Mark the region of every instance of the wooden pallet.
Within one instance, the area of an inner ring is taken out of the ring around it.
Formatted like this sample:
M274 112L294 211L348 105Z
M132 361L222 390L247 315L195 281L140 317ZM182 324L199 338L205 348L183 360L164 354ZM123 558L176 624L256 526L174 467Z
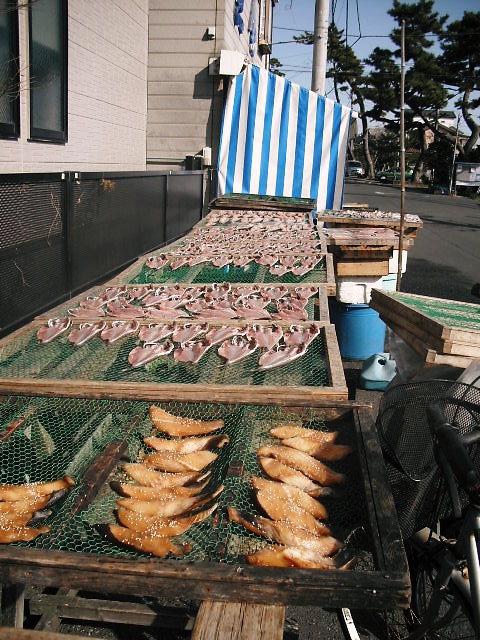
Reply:
M383 212L376 210L349 210L346 206L343 210L337 211L330 210L318 215L318 222L323 222L329 227L337 228L366 226L367 227L377 227L390 228L400 231L400 213ZM423 227L423 221L416 215L407 214L405 217L404 228L404 236L407 238L415 238L417 233L418 229Z
M385 228L349 227L347 228L338 228L324 229L323 232L326 238L327 246L358 247L373 247L382 246L396 248L398 245L398 239L399 235L395 230ZM408 248L413 242L406 237L404 240L404 249Z

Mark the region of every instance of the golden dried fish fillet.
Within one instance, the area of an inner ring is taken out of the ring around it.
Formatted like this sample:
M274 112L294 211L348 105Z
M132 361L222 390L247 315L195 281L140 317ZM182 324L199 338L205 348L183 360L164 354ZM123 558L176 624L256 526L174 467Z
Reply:
M199 496L187 497L175 496L168 500L139 500L132 498L124 498L117 501L118 506L128 509L149 517L168 517L178 515L199 507L209 502L219 495L223 490L223 485L211 494L200 494Z
M300 568L308 568L326 570L332 570L336 568L336 562L332 558L320 555L305 548L293 547L288 547L276 545L273 547L265 547L254 554L246 557L248 563L257 566L295 567Z
M125 484L112 481L111 486L116 492L125 497L129 497L142 500L163 499L171 497L175 495L185 497L198 495L205 487L208 483L208 478L201 483L197 485L189 487L177 486L179 487L155 487L130 484Z
M308 549L296 547L286 547L284 551L285 557L293 563L296 568L306 568L328 570L338 569L343 570L349 569L354 564L355 560L353 559L340 566L338 561L332 558L319 556L317 553Z
M184 545L180 546L173 544L168 537L150 536L131 531L130 529L118 525L110 524L108 528L110 535L117 541L123 544L143 552L149 553L157 557L164 557L170 553L177 555L182 555L189 552L191 545Z
M247 513L239 511L232 507L228 507L229 519L243 525L246 529L273 541L286 546L299 547L310 549L318 554L326 556L331 555L340 549L342 545L339 541L330 536L318 536L304 529L294 527L288 523L280 521L274 521L258 516L253 516Z
M283 550L286 548L275 544L273 547L267 546L259 550L255 553L251 555L247 555L246 559L249 564L256 566L265 566L286 568L295 566L292 561L285 557Z
M296 487L279 482L273 481L251 476L250 480L252 488L258 491L267 490L277 495L288 503L292 503L304 510L310 513L316 518L324 520L327 519L327 512L323 504L314 499L311 495Z
M274 436L280 439L284 439L296 437L300 437L309 438L318 442L334 442L338 434L337 432L326 432L302 427L294 425L283 425L271 429L270 433Z
M34 497L48 495L60 490L69 488L74 485L74 480L69 476L67 475L63 478L55 481L40 483L32 483L21 485L0 485L0 501L12 501L26 499L31 499Z
M259 457L259 464L268 476L287 485L297 487L312 496L328 495L329 490L316 484L309 478L301 472L286 465L272 458Z
M39 535L49 532L51 528L48 526L42 526L37 528L27 527L17 527L5 528L0 530L0 544L5 544L13 542L28 541L35 539Z
M189 471L200 471L213 462L219 455L209 451L205 450L186 454L168 451L160 452L148 455L144 459L145 465L158 469L165 472L171 472L175 473Z
M0 529L17 528L26 526L33 516L33 512L24 512L20 513L12 512L13 513L2 512L0 515Z
M23 513L29 513L33 514L36 510L41 509L51 500L49 495L44 496L35 496L29 499L23 499L0 502L0 514L5 513L14 513L18 514Z
M150 419L154 427L172 437L178 437L199 435L208 434L225 426L223 420L211 421L202 421L173 415L154 405L151 405L149 412Z
M200 474L196 472L182 473L161 473L150 468L141 463L126 463L123 468L126 474L135 481L143 486L162 487L169 487L191 485L201 483L210 476L210 472Z
M326 525L320 522L310 513L302 509L293 503L287 501L267 490L259 490L256 496L258 503L268 516L275 521L283 521L297 527L310 531L316 535L330 535L330 531Z
M305 453L289 447L279 446L263 446L258 449L257 453L259 456L272 457L288 466L298 470L313 480L325 485L339 484L345 481L345 476L334 471L319 461Z
M352 448L346 445L340 445L332 443L324 443L312 440L311 438L298 437L282 439L282 445L290 447L306 453L317 459L328 461L336 461L342 459L352 452Z
M219 434L221 435L215 435L196 438L188 438L172 440L156 437L148 437L144 438L145 444L158 451L172 451L185 454L212 448L220 448L229 441L228 435Z
M214 504L208 509L192 515L179 516L175 518L168 518L144 516L136 512L122 508L117 510L117 516L120 523L133 531L150 535L171 537L182 534L196 524L206 520L216 509L218 505Z

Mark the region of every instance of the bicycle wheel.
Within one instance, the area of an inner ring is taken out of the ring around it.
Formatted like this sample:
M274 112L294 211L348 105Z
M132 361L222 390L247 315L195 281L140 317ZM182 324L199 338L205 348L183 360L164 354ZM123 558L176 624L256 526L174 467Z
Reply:
M437 619L438 621L449 613L453 616L437 630L427 632L426 637L430 640L466 640L475 638L475 633L468 606L454 584L450 581L448 589L442 591L442 600ZM419 563L414 566L411 574L412 580L412 611L420 624L424 618L429 605L431 596L433 592L436 575L436 567L423 563Z

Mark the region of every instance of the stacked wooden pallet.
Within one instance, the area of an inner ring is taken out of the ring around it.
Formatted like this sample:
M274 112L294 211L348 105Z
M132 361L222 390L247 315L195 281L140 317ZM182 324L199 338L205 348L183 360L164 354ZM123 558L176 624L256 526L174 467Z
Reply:
M404 293L397 293L373 290L372 294L371 307L377 311L385 323L424 359L426 364L450 364L454 366L465 367L475 358L480 358L480 305Z

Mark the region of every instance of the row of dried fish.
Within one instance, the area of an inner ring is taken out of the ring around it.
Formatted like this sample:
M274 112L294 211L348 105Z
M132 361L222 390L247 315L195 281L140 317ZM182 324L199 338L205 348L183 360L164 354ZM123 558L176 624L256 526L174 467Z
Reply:
M205 488L209 481L210 472L203 472L218 456L210 450L221 448L230 441L227 434L207 435L222 428L224 424L222 420L208 422L175 416L158 407L152 406L149 411L153 427L175 439L153 436L144 438L144 443L156 452L144 456L142 462L124 464L124 471L136 484L114 482L111 487L123 497L118 500L116 514L119 524L109 524L108 529L110 536L122 544L159 557L163 557L170 553L180 556L190 551L190 545L172 543L171 538L181 534L211 516L218 506L214 500L223 492L223 486L206 493Z
M68 489L74 485L73 479L66 475L64 478L48 482L40 482L17 485L10 485L6 484L0 485L0 543L7 543L32 540L42 534L50 532L50 526L32 526L51 515L50 507L65 494Z
M210 330L202 340L195 340L187 336L187 332L194 332L196 338L204 331L201 325L191 325L185 329L182 338L189 338L176 347L172 339L168 339L163 342L152 342L153 334L166 337L173 326L159 326L155 328L148 327L143 335L149 337L149 341L131 351L128 357L130 365L137 368L173 352L174 359L178 362L197 364L208 350L221 342L216 352L227 365L238 363L260 349L267 349L259 356L258 369L264 370L288 364L305 354L309 345L319 334L320 330L317 325L313 324L307 327L294 325L284 332L280 326L272 326L254 325L250 327L226 326Z
M275 318L290 320L302 320L308 318L305 309L309 299L318 293L315 287L304 286L289 290L285 287L272 287L261 289L255 285L245 285L232 288L228 282L199 288L189 287L155 287L147 285L127 289L114 300L106 302L103 295L89 296L79 302L79 306L68 310L70 316L81 318L96 318L108 315L120 318L161 318L165 320L195 316L203 319L214 318L268 319ZM270 305L277 310L269 312L265 308Z
M328 486L345 482L344 476L332 470L322 460L332 461L341 459L350 453L350 447L335 444L336 433L326 433L293 425L285 425L271 429L270 433L282 441L282 445L268 445L260 447L257 452L260 465L265 473L271 480L255 477L249 479L256 494L256 502L268 517L254 515L228 507L229 519L240 524L248 530L277 544L259 549L256 553L247 556L247 560L251 565L321 569L350 568L352 561L344 563L332 555L342 548L342 543L334 537L326 523L327 517L326 507L314 498L330 493Z
M301 212L283 212L280 220L270 211L242 209L243 210L233 209L223 209L218 211L214 210L210 211L205 221L205 226L219 225L234 225L238 223L257 224L270 224L281 225L285 227L309 224L306 220L305 213Z
M243 268L253 263L269 267L268 271L272 275L279 277L291 272L295 277L302 277L314 269L323 259L323 255L319 253L318 245L305 246L301 241L298 245L286 247L282 250L294 253L304 253L309 250L315 255L301 256L293 255L279 257L273 251L282 251L281 247L274 248L274 246L268 247L269 252L261 255L249 255L248 248L240 248L241 253L234 253L232 249L227 248L218 255L212 251L199 249L180 255L161 254L147 258L145 264L148 268L157 270L167 266L173 271L186 266L190 267L201 264L210 264L219 269L231 265L238 268Z

